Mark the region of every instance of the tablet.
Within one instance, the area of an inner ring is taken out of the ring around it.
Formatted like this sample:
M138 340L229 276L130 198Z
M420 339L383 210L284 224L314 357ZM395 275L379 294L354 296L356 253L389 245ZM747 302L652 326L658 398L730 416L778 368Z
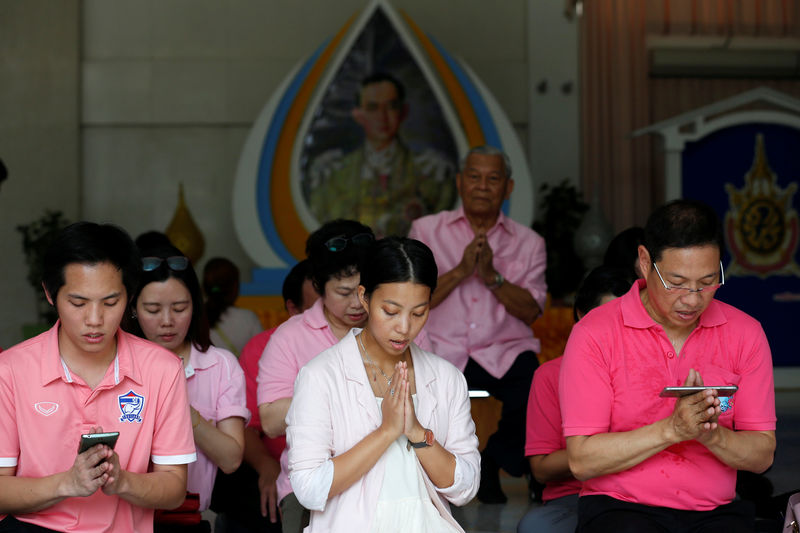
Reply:
M723 397L728 397L733 395L738 390L738 386L678 386L674 387L665 387L661 392L659 396L662 397L680 397L690 395L708 389L714 389L718 391L718 396Z
M78 454L82 453L97 444L104 444L113 449L119 436L119 432L108 432L106 433L82 434L78 450Z

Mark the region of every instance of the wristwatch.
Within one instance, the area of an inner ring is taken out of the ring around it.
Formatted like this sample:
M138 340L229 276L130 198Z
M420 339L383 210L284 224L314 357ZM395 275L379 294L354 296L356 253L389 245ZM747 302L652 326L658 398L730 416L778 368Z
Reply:
M494 290L502 286L505 280L503 276L498 272L497 271L494 278L494 282L491 284L485 284L488 289L490 290Z
M417 443L413 443L409 439L407 448L408 446L409 450L411 447L416 448L421 448L433 446L434 440L434 435L431 429L424 429L424 437L423 441Z

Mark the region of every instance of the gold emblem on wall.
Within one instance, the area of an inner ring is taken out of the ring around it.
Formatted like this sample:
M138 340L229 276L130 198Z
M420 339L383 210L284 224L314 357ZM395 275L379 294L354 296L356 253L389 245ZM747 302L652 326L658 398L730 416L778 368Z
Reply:
M181 250L191 261L195 266L204 253L204 238L199 228L196 224L185 202L182 182L179 186L178 203L172 219L165 232L165 233L174 246Z
M755 150L753 166L745 176L745 186L739 189L729 182L724 186L728 194L730 207L725 218L726 239L733 258L731 263L726 269L726 274L733 276L755 275L764 278L773 275L800 275L800 269L794 258L798 244L798 215L791 202L797 189L797 183L790 183L785 189L777 186L777 178L770 168L767 159L763 134L757 134L755 141Z

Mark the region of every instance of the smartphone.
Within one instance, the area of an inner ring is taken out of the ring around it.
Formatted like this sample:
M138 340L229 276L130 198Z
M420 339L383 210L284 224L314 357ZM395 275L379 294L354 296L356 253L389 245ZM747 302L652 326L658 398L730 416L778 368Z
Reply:
M104 444L113 449L119 436L119 432L108 432L106 433L82 434L78 450L78 454L82 453L97 444Z
M728 397L733 395L738 390L738 386L678 386L674 387L665 387L661 392L659 396L662 397L681 397L693 394L708 389L714 389L718 391L718 396L723 397Z

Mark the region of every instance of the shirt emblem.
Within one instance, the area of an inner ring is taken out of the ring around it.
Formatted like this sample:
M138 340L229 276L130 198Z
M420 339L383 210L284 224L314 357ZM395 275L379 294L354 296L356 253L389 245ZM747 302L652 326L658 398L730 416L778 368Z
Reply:
M34 405L34 409L41 414L45 416L49 416L55 413L59 409L59 404L53 402L45 401L43 402L38 402Z
M134 422L141 423L142 421L141 415L145 402L144 396L137 394L131 390L125 394L118 397L118 403L122 415L120 419L121 422Z
M733 397L721 397L719 398L720 402L721 413L723 413L733 408L734 404L733 399Z

